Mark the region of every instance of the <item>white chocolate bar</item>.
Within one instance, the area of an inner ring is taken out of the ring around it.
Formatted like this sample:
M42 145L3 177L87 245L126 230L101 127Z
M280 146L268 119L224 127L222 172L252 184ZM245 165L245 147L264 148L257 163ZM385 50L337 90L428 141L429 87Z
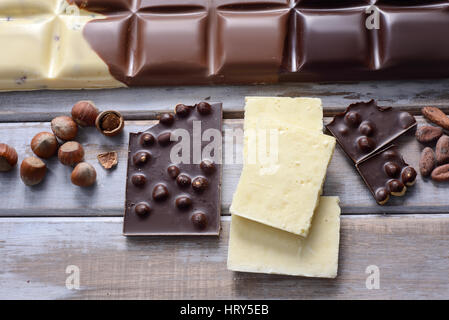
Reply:
M293 275L298 276L335 278L338 270L340 215L339 201L338 197L321 197L313 219L313 223L307 238L302 237L283 231L234 215L232 217L228 256L228 269L235 271L248 272Z
M106 18L101 15L78 9L74 6L70 7L66 0L0 0L0 42L6 46L0 52L0 91L17 90L28 90L52 88L57 89L104 88L125 86L111 75L107 65L90 46L83 35L83 28L90 20ZM72 8L77 12L70 12Z

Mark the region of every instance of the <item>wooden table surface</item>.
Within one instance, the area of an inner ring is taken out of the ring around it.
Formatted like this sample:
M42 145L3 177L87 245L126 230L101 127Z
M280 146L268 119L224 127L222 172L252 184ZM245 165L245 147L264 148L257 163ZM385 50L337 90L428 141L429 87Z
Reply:
M324 190L324 195L337 195L341 198L342 217L339 274L335 280L231 272L226 269L226 263L230 218L228 209L241 171L241 164L224 164L223 175L222 232L220 238L197 238L193 237L128 239L122 236L122 226L128 133L145 129L153 123L158 112L170 109L178 102L193 103L204 100L224 102L224 143L230 143L229 129L242 129L244 96L301 96L322 98L326 120L353 102L377 99L380 105L391 106L412 112L420 123L426 122L419 114L419 109L426 105L436 105L449 113L449 80L394 81L351 83L311 83L247 86L141 88L92 91L53 91L0 93L0 141L14 146L19 154L19 161L32 154L29 144L35 133L49 130L49 121L57 115L69 114L72 106L77 100L93 100L100 109L114 109L122 112L127 120L124 134L114 138L103 137L93 128L80 130L78 141L86 148L86 160L96 167L98 175L97 185L84 190L70 184L70 169L61 165L56 158L47 161L49 171L45 181L34 188L25 187L20 180L18 169L0 175L0 299L121 299L140 298L163 299L343 299L347 298L366 299L449 298L449 184L437 184L419 177L416 185L408 190L405 197L395 199L383 207L377 205L351 164L338 146L329 168ZM406 161L417 168L421 147L411 133L398 139ZM99 152L117 150L120 156L118 168L110 172L103 170L95 158ZM367 289L367 268L372 265L379 267L380 289ZM80 270L80 288L72 290L65 285L72 265ZM233 156L240 160L242 144L237 138Z

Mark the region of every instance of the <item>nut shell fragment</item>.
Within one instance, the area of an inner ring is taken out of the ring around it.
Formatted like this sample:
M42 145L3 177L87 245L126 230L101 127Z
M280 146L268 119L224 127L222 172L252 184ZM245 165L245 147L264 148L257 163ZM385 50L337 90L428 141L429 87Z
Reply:
M104 168L108 170L113 168L113 167L117 166L118 162L118 156L117 152L113 151L114 152L108 152L99 154L97 157L97 158L99 162L103 167Z

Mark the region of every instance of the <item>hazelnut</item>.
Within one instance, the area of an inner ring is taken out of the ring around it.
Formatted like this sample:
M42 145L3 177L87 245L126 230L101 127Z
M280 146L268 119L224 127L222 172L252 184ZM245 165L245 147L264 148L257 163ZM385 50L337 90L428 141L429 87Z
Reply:
M162 201L168 198L169 196L169 192L166 186L162 184L159 184L154 187L152 195L154 200L158 201Z
M207 226L208 221L205 213L199 211L199 212L194 213L191 217L191 220L195 227L196 227L199 229L205 229Z
M171 113L164 113L160 115L159 118L160 123L165 124L163 125L169 126L173 124L175 119L173 114Z
M76 164L82 161L84 157L84 149L78 142L72 141L63 144L59 149L58 153L58 157L61 163L65 165L71 166Z
M119 112L115 111L105 111L100 113L96 119L95 124L97 128L103 135L108 136L114 136L119 134L123 130L124 126L124 118Z
M40 159L36 157L29 157L24 159L21 165L20 170L20 175L22 180L25 184L29 186L33 186L38 184L42 182L46 174L47 169L45 163Z
M78 127L74 120L73 119L67 116L61 116L54 118L51 122L51 128L54 134L59 138L66 141L72 140L76 138L78 131Z
M102 153L96 156L100 164L107 170L111 169L116 166L117 166L118 162L118 156L117 152L114 151L110 152Z
M175 204L178 209L182 210L186 210L190 208L192 204L192 201L190 197L186 196L180 196L175 200Z
M135 207L135 213L140 216L144 216L148 215L151 211L151 208L148 203L144 202L140 202L142 203L138 203Z
M192 182L192 188L196 191L198 192L202 192L207 189L208 185L209 184L207 179L204 177L200 177L202 176L195 178Z
M94 184L97 176L95 168L91 165L85 162L81 162L76 166L72 172L71 177L72 184L82 187L88 187Z
M18 160L18 156L16 150L13 148L5 144L1 143L0 144L0 172L4 172L12 170L12 168L16 165Z
M71 112L73 120L79 125L83 127L91 126L95 126L95 122L99 114L99 110L96 107L93 102L89 101L78 101L73 107Z
M34 136L31 142L31 149L38 157L46 159L51 157L55 155L58 149L59 144L54 134L47 132L41 132Z
M212 112L212 108L210 104L206 102L201 102L197 104L196 105L197 111L202 115L208 115Z
M175 111L176 115L177 115L182 118L184 118L188 116L192 108L193 107L187 106L184 104L178 104L177 106L176 104Z

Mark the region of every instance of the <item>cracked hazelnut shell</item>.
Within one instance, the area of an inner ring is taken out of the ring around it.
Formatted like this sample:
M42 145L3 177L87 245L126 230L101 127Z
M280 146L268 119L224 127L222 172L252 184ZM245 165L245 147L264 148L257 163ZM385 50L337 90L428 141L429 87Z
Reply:
M103 135L108 136L114 136L119 134L123 130L124 126L124 118L119 112L115 111L104 111L100 113L96 119L95 126Z
M58 154L58 158L62 164L70 166L74 165L82 161L84 157L84 150L83 148L78 142L74 141L70 141L65 143L59 148Z
M12 170L16 165L18 161L18 156L16 150L8 145L3 143L0 143L0 172L6 172Z
M95 122L99 114L99 110L92 101L78 101L73 107L71 112L73 120L79 125L83 127L95 126Z
M28 157L22 161L20 169L20 176L22 180L25 184L29 186L33 186L38 184L42 182L45 177L47 169L46 164L40 159L36 157Z
M31 142L31 149L38 157L42 158L47 159L55 155L58 150L59 145L55 135L49 132L41 132L34 136Z

